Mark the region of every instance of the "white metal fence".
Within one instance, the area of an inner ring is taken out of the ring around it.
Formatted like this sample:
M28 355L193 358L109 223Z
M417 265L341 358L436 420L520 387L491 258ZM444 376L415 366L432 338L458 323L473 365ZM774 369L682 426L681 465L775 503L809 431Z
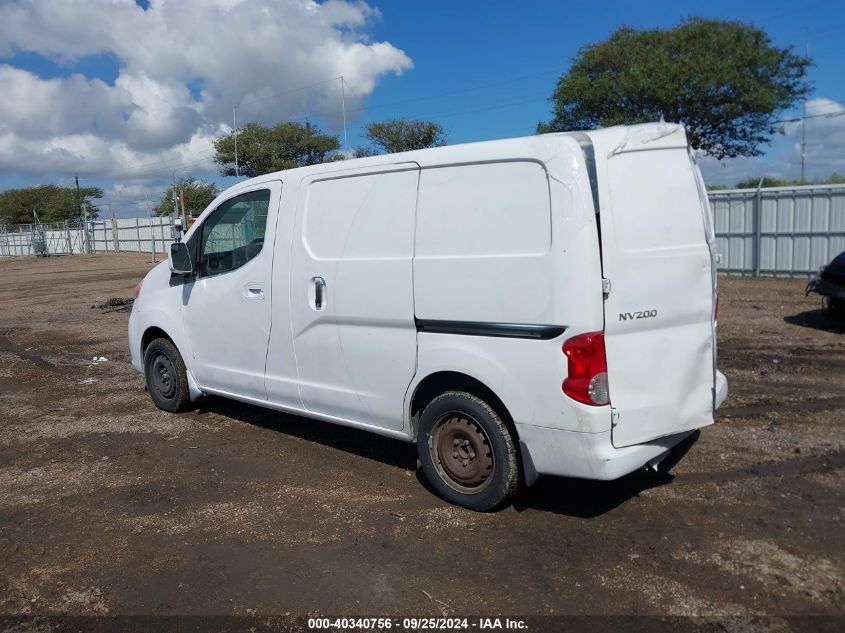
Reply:
M168 216L121 219L97 220L86 221L84 227L70 222L42 224L18 225L10 227L0 227L0 256L76 254L127 251L164 253L172 239L172 219Z
M721 256L720 272L747 275L809 276L845 249L845 185L825 185L715 191L708 193L713 212L717 249Z
M721 256L720 272L729 274L758 275L808 276L845 249L845 185L825 185L715 191L709 193L717 242L717 250ZM84 228L69 223L24 225L0 229L0 256L41 254L42 250L49 254L128 251L164 253L172 239L172 218L165 216L138 218L87 221Z

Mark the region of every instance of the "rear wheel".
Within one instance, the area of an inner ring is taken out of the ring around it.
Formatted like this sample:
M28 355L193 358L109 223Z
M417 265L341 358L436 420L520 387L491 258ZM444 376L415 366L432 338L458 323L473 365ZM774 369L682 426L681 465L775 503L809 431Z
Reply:
M510 432L499 414L485 401L469 393L453 391L445 393L432 400L425 408L420 419L417 444L419 458L425 475L438 494L449 502L478 511L489 511L506 503L516 492L519 478L516 451Z
M172 342L164 338L159 338L152 341L145 350L144 359L145 376L147 389L153 401L158 408L171 412L179 412L187 410L190 404L190 396L188 386L186 367L180 354Z

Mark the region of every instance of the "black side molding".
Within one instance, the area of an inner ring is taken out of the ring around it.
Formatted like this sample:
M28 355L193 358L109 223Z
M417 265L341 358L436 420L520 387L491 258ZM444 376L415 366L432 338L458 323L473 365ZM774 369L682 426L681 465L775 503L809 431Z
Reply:
M444 320L428 320L414 319L418 332L480 336L513 338L543 340L548 340L558 337L567 329L563 326L502 323L450 321Z

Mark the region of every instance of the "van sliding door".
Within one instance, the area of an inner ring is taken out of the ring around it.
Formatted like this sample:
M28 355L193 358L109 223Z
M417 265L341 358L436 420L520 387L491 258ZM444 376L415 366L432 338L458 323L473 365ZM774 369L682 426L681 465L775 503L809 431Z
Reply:
M300 187L293 241L290 285L291 319L302 403L308 410L321 414L395 430L402 429L404 396L416 370L417 336L414 318L412 269L416 202L419 168L414 162L379 168L331 173L304 180Z

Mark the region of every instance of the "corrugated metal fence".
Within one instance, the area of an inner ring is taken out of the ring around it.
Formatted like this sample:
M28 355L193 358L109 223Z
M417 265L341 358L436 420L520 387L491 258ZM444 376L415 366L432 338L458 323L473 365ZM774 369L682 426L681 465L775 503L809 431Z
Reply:
M729 274L758 275L809 276L845 249L845 185L828 185L715 191L708 193L713 212L717 249L721 256L720 271ZM50 254L123 251L156 252L163 253L172 239L172 219L168 216L88 221L84 229L67 223L45 225L23 225L0 230L0 256L40 254L43 249Z
M20 225L6 228L0 227L0 256L55 254L71 254L128 251L164 253L172 239L172 220L169 216L86 221L84 227L76 223L59 223Z
M720 271L729 274L795 276L809 276L845 249L845 185L825 185L715 191L708 193L713 212L717 249L721 256Z

